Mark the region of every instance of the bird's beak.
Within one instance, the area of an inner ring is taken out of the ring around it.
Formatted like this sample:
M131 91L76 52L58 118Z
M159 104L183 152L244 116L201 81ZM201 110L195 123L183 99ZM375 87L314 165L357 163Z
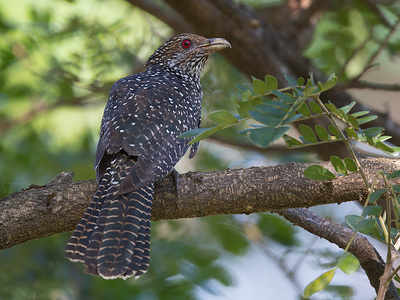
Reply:
M227 48L231 48L231 44L226 40L222 38L210 38L203 44L202 44L198 47L201 48L208 50L209 52L213 52L221 50Z

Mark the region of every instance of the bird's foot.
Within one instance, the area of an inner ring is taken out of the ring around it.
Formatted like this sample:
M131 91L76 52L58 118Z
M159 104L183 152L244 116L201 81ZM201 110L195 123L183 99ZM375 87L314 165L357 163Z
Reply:
M179 179L180 174L177 172L175 168L173 168L171 172L168 174L172 177L174 185L176 189L176 191L178 191L178 187Z

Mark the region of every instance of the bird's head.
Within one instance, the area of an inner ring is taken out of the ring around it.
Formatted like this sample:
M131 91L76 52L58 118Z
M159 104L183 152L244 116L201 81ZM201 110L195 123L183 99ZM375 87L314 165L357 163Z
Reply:
M210 54L219 50L231 47L231 44L226 40L222 38L207 38L191 33L182 33L171 38L156 50L146 63L146 67L154 65L159 65L168 67L190 75L199 76Z

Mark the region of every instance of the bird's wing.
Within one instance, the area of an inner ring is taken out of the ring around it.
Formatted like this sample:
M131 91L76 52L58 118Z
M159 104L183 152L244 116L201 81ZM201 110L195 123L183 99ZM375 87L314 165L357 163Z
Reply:
M169 171L164 169L157 171L152 170L152 161L166 161L165 168L173 167L187 149L188 140L177 138L182 133L197 126L197 118L177 118L176 113L182 113L185 108L178 109L176 105L184 97L172 87L165 85L149 88L141 81L142 85L136 83L135 76L121 79L113 86L103 117L100 136L96 156L96 165L97 179L99 180L107 167L109 156L122 150L132 157L136 157L138 168L142 165L146 167L141 170L140 181L146 182ZM141 172L154 172L147 174Z

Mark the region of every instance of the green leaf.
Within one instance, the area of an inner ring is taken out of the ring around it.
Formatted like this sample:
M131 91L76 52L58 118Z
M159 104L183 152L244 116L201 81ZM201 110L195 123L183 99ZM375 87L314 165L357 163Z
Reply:
M239 101L237 102L238 108L238 112L241 118L245 118L249 116L249 110L250 110L257 105L258 105L263 101L259 98L255 98L248 101Z
M256 95L261 95L265 94L268 90L266 87L265 83L261 80L254 78L253 79L253 89Z
M341 139L341 135L339 131L331 124L329 124L328 127L329 132L331 132L336 138Z
M300 124L298 128L300 133L302 134L302 136L306 142L314 143L318 142L318 140L313 130L310 126L304 124Z
M359 118L357 119L357 123L360 125L367 123L376 119L377 119L377 116L375 115L370 115L365 117Z
M356 103L357 102L353 101L351 103L345 106L338 108L341 110L346 114L348 114L353 107L354 107Z
M329 135L326 129L323 127L317 124L315 127L315 132L317 133L318 137L321 141L328 141L329 139Z
M249 115L255 120L266 125L274 127L281 123L281 120L282 118L271 115L257 111L249 111Z
M396 184L392 185L392 187L395 193L400 193L400 184Z
M304 102L298 109L297 111L304 116L310 116L311 114L311 112L306 103Z
M336 268L334 268L324 273L317 278L315 280L308 284L304 291L304 297L307 298L316 293L326 288L329 284L333 278L335 274Z
M320 93L321 93L328 90L332 88L336 85L337 79L336 75L335 74L331 74L328 79L325 83L319 82L318 81L318 85L320 89Z
M251 141L257 145L261 147L267 147L267 146L281 137L290 129L290 127L284 126L280 127L264 127L253 129L249 129L245 131L248 135Z
M209 128L199 128L188 131L179 136L179 138L183 138L194 137L189 143L189 144L193 144L212 135L217 132L227 127L225 126L219 125Z
M343 161L338 156L332 155L331 157L330 155L330 160L335 169L335 171L341 174L347 174L347 170L345 165Z
M372 206L368 206L363 209L362 216L373 216L378 217L382 212L382 207L380 206L374 205L370 205Z
M346 115L345 121L346 119L355 129L359 129L359 125L356 118L350 115Z
M294 146L301 145L302 145L302 143L296 139L290 136L285 134L284 136L283 134L283 138L286 144L289 148Z
M346 223L355 231L365 234L369 235L379 240L383 239L382 238L382 234L379 230L379 228L375 218L370 218L372 217L366 218L361 216L355 215L347 215L345 218Z
M357 166L355 162L352 158L346 158L348 157L344 158L344 162L347 170L351 172L356 172L358 170Z
M303 77L299 77L297 80L297 85L299 86L303 86L305 83L305 79Z
M291 104L295 102L297 100L286 93L283 93L277 90L275 90L271 92L274 95L279 99L285 102L286 103Z
M388 179L390 179L399 178L400 176L400 170L395 170L397 171L393 171L392 173L386 175Z
M390 136L381 136L377 139L379 139L379 141L383 142L387 140L393 138Z
M378 201L382 195L386 193L387 189L379 189L374 191L368 195L368 203L372 204L376 203L377 199Z
M350 115L356 118L366 115L370 113L370 111L361 111L353 113Z
M282 119L285 115L286 113L287 112L279 108L276 108L273 104L275 103L268 103L268 104L264 102L266 104L261 104L254 107L254 109L263 113L273 115L271 116L277 117Z
M225 124L223 125L230 124L234 124L239 122L239 121L232 113L225 110L218 110L220 111L215 111L211 113L207 116L208 119L213 121L219 124Z
M323 112L321 108L318 103L317 104L314 100L309 102L309 105L311 109L312 113L317 114L321 113Z
M339 260L337 264L337 265L343 272L347 274L351 274L359 269L360 264L358 260L355 256L348 252L346 252Z
M297 239L296 241L294 226L292 225L284 219L278 216L270 214L259 214L258 226L265 236L267 236L273 240L283 245L288 246L293 246L297 244Z
M308 167L307 167L304 172L305 177L310 179L317 180L323 180L321 181L327 180L331 180L336 178L336 176L331 172L327 169L319 165L313 165Z
M249 246L249 241L243 233L240 227L236 221L230 216L213 216L207 218L208 223L210 224L209 228L210 230L225 250L236 255L241 255L245 254Z
M189 131L187 131L180 135L179 138L187 138L197 136L205 132L214 128L215 127L210 127L212 128L199 128L193 129Z
M330 112L339 118L344 119L346 119L346 114L341 110L336 107L333 103L329 102L330 103L326 103L325 105Z
M355 130L353 130L355 129L351 127L347 127L346 126L345 131L348 137L355 139L359 138L358 137L358 136Z
M397 151L394 148L390 146L385 143L379 141L375 143L374 146L375 147L386 152L392 153Z
M265 86L268 91L270 91L274 90L278 88L278 83L277 79L273 76L269 75L266 75L265 78Z
M382 134L382 133L384 129L383 127L372 127L362 130L363 133L366 137L370 138L374 138Z

